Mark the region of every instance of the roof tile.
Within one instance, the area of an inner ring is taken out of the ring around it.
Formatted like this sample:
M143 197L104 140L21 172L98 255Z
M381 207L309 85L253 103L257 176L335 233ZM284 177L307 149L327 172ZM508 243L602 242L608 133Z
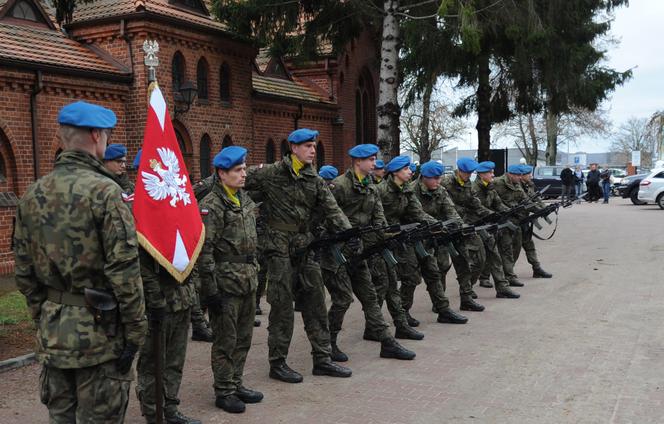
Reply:
M323 97L307 86L298 82L285 79L262 76L254 72L252 82L254 90L259 93L269 95L289 98L303 101L328 104L335 103Z

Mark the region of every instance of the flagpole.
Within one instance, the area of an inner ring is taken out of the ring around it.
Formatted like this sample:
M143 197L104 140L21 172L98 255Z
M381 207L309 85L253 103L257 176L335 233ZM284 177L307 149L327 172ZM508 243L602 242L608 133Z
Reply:
M149 321L151 336L153 344L152 349L154 357L154 370L155 402L155 424L164 424L164 415L163 376L162 334L162 323L161 319L154 319ZM157 55L159 48L157 41L152 41L146 40L143 45L143 49L145 53L144 63L148 68L148 104L151 92L154 86L157 82L156 77L156 67L160 64ZM158 279L159 270L159 266L155 260L155 269Z

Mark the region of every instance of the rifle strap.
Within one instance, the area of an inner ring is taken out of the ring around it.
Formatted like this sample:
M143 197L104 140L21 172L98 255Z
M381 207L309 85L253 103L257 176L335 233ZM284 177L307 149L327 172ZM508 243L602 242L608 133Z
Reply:
M533 231L532 232L532 236L536 237L538 239L543 241L550 240L555 234L557 230L558 224L558 211L556 210L555 214L556 216L554 228L553 232L548 236L549 237L544 238L538 235Z

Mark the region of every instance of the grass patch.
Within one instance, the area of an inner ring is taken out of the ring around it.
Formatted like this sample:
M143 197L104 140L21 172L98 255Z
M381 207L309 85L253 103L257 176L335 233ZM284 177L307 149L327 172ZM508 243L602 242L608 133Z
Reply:
M30 313L26 303L25 297L18 291L13 291L0 296L0 325L6 325L17 324L22 322L31 321Z

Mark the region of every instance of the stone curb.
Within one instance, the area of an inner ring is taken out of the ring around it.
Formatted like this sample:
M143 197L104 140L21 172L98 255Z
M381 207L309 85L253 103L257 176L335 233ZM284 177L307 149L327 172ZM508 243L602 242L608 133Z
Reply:
M33 352L28 354L9 359L8 360L0 361L0 373L15 369L21 367L29 365L37 361Z

